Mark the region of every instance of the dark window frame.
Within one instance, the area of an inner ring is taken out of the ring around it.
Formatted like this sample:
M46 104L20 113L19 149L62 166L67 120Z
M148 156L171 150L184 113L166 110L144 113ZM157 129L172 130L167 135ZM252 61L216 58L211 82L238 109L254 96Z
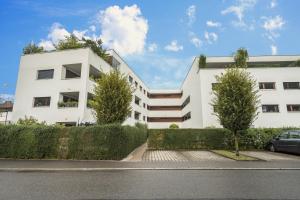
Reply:
M289 104L285 105L287 106L287 111L290 112L300 112L300 104ZM293 109L293 107L298 107L298 109Z
M263 104L262 107L262 112L265 113L279 113L280 112L279 105L277 104ZM270 110L270 106L274 106L275 109L274 110L273 112L271 108ZM264 107L266 107L265 111L264 112Z
M46 96L48 97L34 97L33 100L33 107L50 107L51 101L51 96ZM39 99L39 100L43 99L47 99L46 102L46 103L47 104L43 105L38 104L37 100Z
M37 70L37 80L53 79L54 77L54 69L45 69L41 70ZM47 78L40 77L40 72L49 72L50 71L52 73L50 77L45 77Z
M283 82L283 86L284 90L291 90L300 89L300 82ZM297 84L293 86L290 85L293 84Z
M275 90L276 88L276 83L274 82L259 82L259 89L262 90ZM271 86L272 85L272 87L268 87Z

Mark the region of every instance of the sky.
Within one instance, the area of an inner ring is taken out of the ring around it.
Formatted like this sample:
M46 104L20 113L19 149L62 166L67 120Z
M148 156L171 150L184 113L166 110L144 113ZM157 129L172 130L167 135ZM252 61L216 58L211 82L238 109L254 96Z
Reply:
M20 57L24 46L33 42L47 50L53 50L53 45L73 32L78 38L86 37L93 39L101 38L104 43L104 47L108 49L115 49L150 89L175 89L179 88L190 67L195 56L202 54L209 56L230 56L240 47L246 48L250 55L291 55L300 54L300 19L299 15L300 1L296 0L153 0L82 0L47 0L0 0L0 41L1 45L0 52L0 98L13 99L17 80Z

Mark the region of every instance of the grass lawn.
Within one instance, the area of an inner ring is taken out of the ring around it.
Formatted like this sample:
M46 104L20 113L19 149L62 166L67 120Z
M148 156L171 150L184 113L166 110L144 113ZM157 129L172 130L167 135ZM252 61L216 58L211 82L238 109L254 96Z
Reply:
M224 150L213 150L211 151L219 155L235 160L240 161L255 161L259 160L259 159L252 157L240 154L241 155L237 156L236 157L235 152Z

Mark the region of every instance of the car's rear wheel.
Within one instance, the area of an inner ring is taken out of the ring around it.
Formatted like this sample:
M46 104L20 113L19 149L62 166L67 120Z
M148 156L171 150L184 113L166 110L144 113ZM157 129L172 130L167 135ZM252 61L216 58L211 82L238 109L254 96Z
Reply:
M275 146L272 144L270 144L269 149L271 152L276 152Z

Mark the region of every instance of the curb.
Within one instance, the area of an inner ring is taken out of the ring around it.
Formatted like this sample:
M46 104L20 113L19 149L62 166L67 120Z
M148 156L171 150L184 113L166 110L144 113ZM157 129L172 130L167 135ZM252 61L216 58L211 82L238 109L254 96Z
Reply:
M192 170L212 170L216 171L221 170L300 170L300 168L207 168L203 167L187 168L157 168L153 167L155 168L0 168L0 172L87 172L108 171L115 171L136 170Z

